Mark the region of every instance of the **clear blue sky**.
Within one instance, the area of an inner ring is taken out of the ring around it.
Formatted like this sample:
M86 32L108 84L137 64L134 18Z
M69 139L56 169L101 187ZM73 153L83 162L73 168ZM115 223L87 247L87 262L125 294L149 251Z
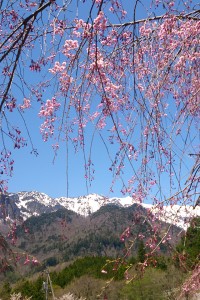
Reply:
M112 181L112 174L109 170L111 163L108 157L107 151L100 137L97 134L92 148L92 155L95 170L94 174L95 178L87 192L86 183L84 176L84 166L83 153L81 150L75 154L70 144L68 150L68 160L67 157L67 148L65 142L61 143L59 151L53 164L54 154L51 146L52 141L44 143L41 136L39 129L41 121L37 116L38 111L34 106L25 114L27 125L29 129L34 146L37 150L39 155L37 157L33 154L30 154L31 150L29 146L19 150L12 150L13 156L15 161L13 177L9 181L9 192L28 191L36 190L47 194L52 197L66 196L68 188L69 196L74 197L87 194L86 192L102 194L106 196L121 196L120 190L121 186L120 179L114 187L114 193L112 194L109 192ZM124 179L125 181L131 177L132 173L131 169L127 168L124 175ZM87 133L88 141L88 150L90 145L93 131L90 127ZM192 166L194 160L188 156L188 152L186 155L187 163L188 167ZM146 12L142 6L140 6L140 11L138 11L138 17L142 18ZM12 118L18 125L20 121L19 115L13 113ZM84 10L80 10L79 13L82 19L86 13ZM110 148L113 153L118 148L114 145ZM32 73L31 76L38 76L38 73ZM158 14L163 13L159 9ZM149 3L152 1L145 1L145 3ZM67 172L69 181L67 182Z

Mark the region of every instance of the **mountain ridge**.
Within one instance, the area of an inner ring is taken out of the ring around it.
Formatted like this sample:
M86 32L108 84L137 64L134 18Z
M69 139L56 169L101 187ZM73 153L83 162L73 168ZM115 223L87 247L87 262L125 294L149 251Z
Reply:
M160 209L154 205L145 203L138 203L130 196L122 198L116 197L109 198L97 194L93 194L77 197L63 197L53 198L44 193L33 191L30 192L24 191L16 193L8 193L0 196L0 203L4 205L5 211L0 213L0 218L17 219L25 220L33 216L38 216L44 213L48 213L56 211L63 208L74 211L76 213L86 217L91 214L99 210L103 206L110 204L114 204L123 207L128 207L134 204L141 206L152 213L157 218L160 220L180 227L186 229L190 217L200 216L200 207L197 206L194 210L192 206L182 206L176 205L172 207L170 205L164 206Z

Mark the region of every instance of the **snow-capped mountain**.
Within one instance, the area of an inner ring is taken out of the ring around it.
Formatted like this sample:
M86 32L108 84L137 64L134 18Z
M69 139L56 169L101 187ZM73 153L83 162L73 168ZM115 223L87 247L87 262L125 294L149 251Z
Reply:
M83 216L87 216L95 212L105 205L112 204L124 207L128 207L135 203L131 197L119 198L109 198L96 194L90 194L86 196L82 196L77 198L68 198L64 197L56 198L52 198L43 193L32 191L34 192L27 192L11 193L0 196L0 201L5 209L0 212L0 218L4 218L18 219L23 218L24 221L32 216L37 216L46 213L57 211L58 209L65 208L73 211ZM172 207L170 206L164 206L161 208L148 204L137 204L141 205L153 214L157 218L165 222L174 224L185 229L187 228L187 222L189 217L200 216L200 207L197 206L194 210L192 206L180 206L176 205Z

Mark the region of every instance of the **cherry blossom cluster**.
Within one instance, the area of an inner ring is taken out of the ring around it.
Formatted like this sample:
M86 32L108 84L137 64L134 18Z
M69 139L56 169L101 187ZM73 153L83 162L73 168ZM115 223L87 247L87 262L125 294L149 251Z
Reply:
M129 238L131 234L130 227L127 227L123 233L121 234L120 239L123 243L127 237L128 238Z
M121 19L125 18L126 14L127 16L127 12L123 7L123 2L121 2L117 0L112 0L111 2L110 0L111 7L110 5L109 11L113 13L113 14L116 13L120 14Z
M51 24L51 25L53 28L53 34L56 35L61 35L61 37L64 33L64 30L66 26L66 22L62 21L64 20L60 20L56 18L55 18Z
M71 57L70 51L72 50L76 50L77 49L79 45L78 46L78 41L76 40L66 40L64 44L62 52L64 52L62 53L68 57Z
M188 297L190 295L194 295L199 292L200 282L200 265L198 264L192 272L192 274L184 283L182 287L182 292L179 298L177 299L181 299L184 296Z
M91 32L92 25L89 23L88 23L81 19L76 19L74 20L75 26L73 30L73 36L74 36L78 38L82 37L83 38L91 37L92 33Z
M32 263L34 265L38 265L39 263L39 262L36 258L32 257L31 257L27 255L25 261L24 260L24 265L27 265Z
M1 175L5 174L11 176L13 171L13 166L14 162L11 156L11 152L3 151L1 152L0 165L0 171Z
M54 123L57 119L56 114L56 112L59 108L61 104L58 102L57 101L55 97L54 96L51 100L47 100L45 104L41 106L41 109L39 113L39 117L44 118L45 120L43 124L41 126L41 132L43 136L44 141L46 141L48 139L48 135L52 136L54 132Z
M22 110L29 109L31 107L31 103L30 99L24 98L23 103L24 104L20 105L20 109Z
M98 15L94 20L94 24L93 26L94 30L98 31L99 32L103 32L106 28L106 26L107 22L105 17L103 11L100 11Z

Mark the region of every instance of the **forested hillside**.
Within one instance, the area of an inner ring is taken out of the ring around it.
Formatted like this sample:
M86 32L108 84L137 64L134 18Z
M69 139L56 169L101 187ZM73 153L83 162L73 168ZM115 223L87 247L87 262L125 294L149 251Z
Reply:
M124 251L128 247L130 242L123 237L123 233L128 229L130 233L129 239L135 240L130 250L132 255L136 254L141 238L138 237L139 233L145 243L151 237L152 231L152 226L147 214L147 210L134 204L133 206L125 208L114 205L109 205L102 207L96 212L87 217L81 216L71 211L65 210L60 210L56 212L48 214L44 214L38 217L32 217L25 221L23 226L17 228L17 245L20 251L24 251L37 258L46 265L50 265L57 262L68 261L77 257L89 255L106 256L118 257L119 255L123 255ZM175 226L170 226L170 233L171 237L170 241L160 246L158 252L169 253L175 242L181 237L180 233L181 229ZM161 227L160 236L155 237L160 240L167 230L169 225L163 222L156 222ZM138 219L139 212L141 214Z
M60 296L66 293L72 293L78 297L86 297L87 300L103 299L107 298L113 300L117 299L126 300L141 300L168 300L166 299L176 300L179 295L184 299L191 299L190 291L187 287L187 281L190 275L198 268L199 258L199 230L200 218L195 218L192 222L190 227L177 245L171 252L160 252L152 256L148 259L148 250L142 241L135 250L134 255L111 257L99 256L97 252L92 256L85 256L74 260L65 264L65 267L57 262L56 256L48 259L49 269L44 268L45 264L37 269L38 273L34 275L34 279L22 279L14 284L9 284L10 276L9 271L7 274L7 279L1 289L0 295L3 300L9 299L11 292L20 293L25 296L32 296L32 300L45 300L45 293L43 287L43 283L47 278L47 269L49 272L53 287L56 296ZM47 221L43 223L34 223L37 228L41 228ZM108 213L107 207L102 208L103 213ZM70 212L67 211L68 217L68 221L71 221ZM102 216L100 210L94 217ZM108 209L113 213L112 208L115 212L116 206ZM184 294L182 288L185 284L186 286ZM51 218L46 218L49 220L48 224L51 224ZM58 216L62 212L57 212ZM42 266L41 272L39 270ZM33 222L34 219L29 221Z

